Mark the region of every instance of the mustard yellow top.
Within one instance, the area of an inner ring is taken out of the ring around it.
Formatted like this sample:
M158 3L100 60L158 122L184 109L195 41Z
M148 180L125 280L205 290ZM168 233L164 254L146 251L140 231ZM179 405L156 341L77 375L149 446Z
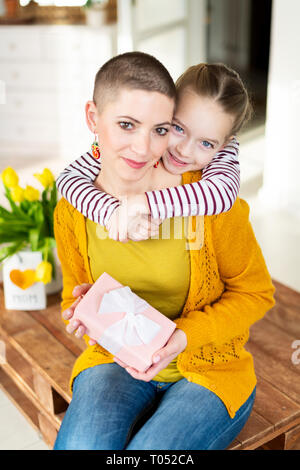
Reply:
M138 295L159 311L171 319L177 318L182 312L188 293L190 281L190 266L189 253L186 248L186 241L184 229L184 219L179 217L167 219L160 225L158 237L138 242L130 241L123 243L108 238L108 231L103 227L86 218L87 245L90 268L94 282L105 271L124 285L127 285ZM179 381L182 377L177 368L177 357L164 369L152 380L163 382Z
M249 337L249 330L251 325L262 318L274 304L274 288L260 248L253 233L249 218L249 208L246 202L238 198L230 211L218 215L201 217L193 216L188 218L189 222L187 235L190 258L190 282L188 294L181 314L174 320L177 326L185 332L187 337L187 346L177 357L177 367L183 377L190 381L203 386L215 393L225 404L230 417L234 417L236 412L247 400L256 384L256 379L252 355L245 347ZM72 305L75 300L72 293L75 286L84 283L92 283L93 279L88 258L85 217L63 198L57 204L54 215L54 227L58 255L61 263L63 278L63 286L61 307L63 311ZM76 360L71 374L70 383L71 387L76 376L83 370L100 364L113 362L113 355L97 344L91 347L86 336L87 347ZM199 181L201 177L201 172L190 172L183 175L183 184ZM160 290L168 280L160 277Z

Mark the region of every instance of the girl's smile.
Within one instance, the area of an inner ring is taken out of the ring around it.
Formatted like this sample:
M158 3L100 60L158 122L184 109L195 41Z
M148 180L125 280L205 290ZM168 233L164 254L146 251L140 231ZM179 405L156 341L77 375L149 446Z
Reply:
M168 158L171 165L174 165L183 168L190 163L188 162L184 162L184 161L180 159L168 150L167 150L166 154L166 158Z

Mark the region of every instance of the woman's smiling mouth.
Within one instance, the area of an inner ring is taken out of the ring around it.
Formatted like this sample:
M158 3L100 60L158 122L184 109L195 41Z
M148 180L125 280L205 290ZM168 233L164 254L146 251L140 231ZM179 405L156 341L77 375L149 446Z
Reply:
M148 162L137 162L133 160L123 157L122 157L125 162L132 168L137 169L143 168L147 163Z

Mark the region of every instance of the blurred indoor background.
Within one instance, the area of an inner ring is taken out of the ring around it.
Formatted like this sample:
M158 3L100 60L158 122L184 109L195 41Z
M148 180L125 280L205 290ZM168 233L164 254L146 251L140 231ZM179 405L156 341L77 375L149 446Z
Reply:
M242 181L241 194L251 204L253 224L273 276L300 291L300 250L291 248L298 245L300 228L300 203L298 179L299 166L298 149L300 86L299 33L300 2L296 0L97 0L89 0L85 7L79 7L87 0L41 0L37 2L22 0L23 4L9 18L5 12L6 3L19 0L0 0L2 10L0 32L0 171L10 164L29 181L33 171L48 166L57 175L64 166L89 148L93 137L87 129L84 114L84 103L91 98L95 73L106 60L118 53L131 50L141 50L157 56L167 67L175 80L189 65L204 61L225 63L238 70L247 85L254 104L255 117L240 136Z
M36 2L24 0L21 5L12 5L16 0L0 0L0 173L8 164L15 169L24 183L32 184L32 174L48 166L56 176L65 166L90 148L93 137L88 130L85 122L84 107L86 101L92 98L94 76L99 67L112 56L125 51L140 50L153 54L163 62L175 80L189 65L201 62L224 62L238 71L248 87L254 106L255 116L240 135L241 195L249 202L254 230L273 278L300 292L300 191L299 186L300 154L299 147L300 119L299 115L300 101L300 0L97 0L64 0L60 1L42 0ZM0 202L6 204L1 191Z

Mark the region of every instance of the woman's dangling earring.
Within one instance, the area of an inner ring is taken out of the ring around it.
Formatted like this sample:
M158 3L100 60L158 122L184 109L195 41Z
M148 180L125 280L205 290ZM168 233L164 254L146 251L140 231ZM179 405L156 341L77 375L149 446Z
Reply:
M95 135L94 141L91 147L92 151L92 154L95 159L99 159L101 155L99 145L97 141L97 136Z
M159 160L160 161L159 159L154 165L154 168L157 168L159 164Z

